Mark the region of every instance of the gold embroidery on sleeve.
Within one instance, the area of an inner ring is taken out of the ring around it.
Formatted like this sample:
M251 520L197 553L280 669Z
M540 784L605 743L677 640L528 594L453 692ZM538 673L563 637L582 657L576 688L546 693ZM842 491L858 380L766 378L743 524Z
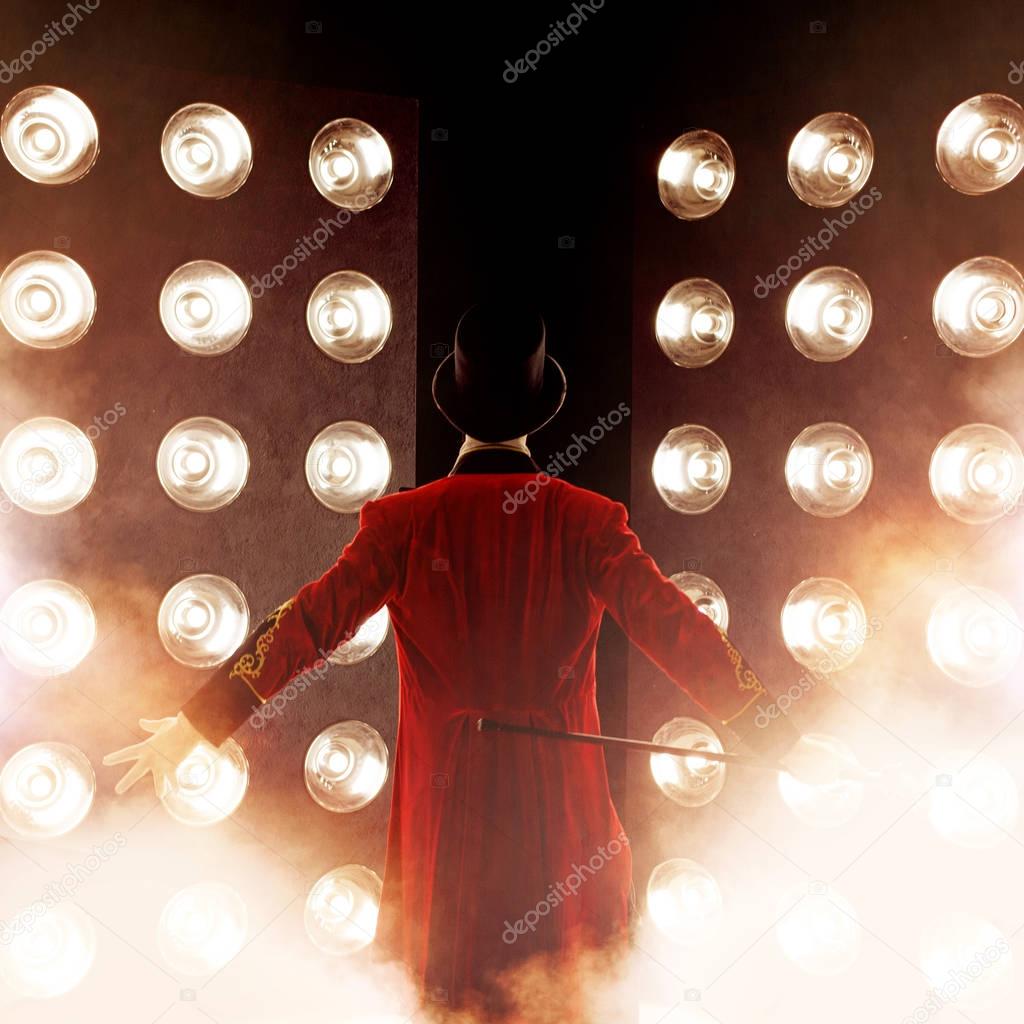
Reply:
M272 644L275 635L279 628L281 620L294 604L294 598L283 604L268 617L268 626L258 638L256 643L255 654L245 654L241 656L232 668L229 674L229 678L239 678L252 688L251 683L259 677L265 662L266 655Z
M719 630L719 635L727 650L727 655L735 670L736 677L741 690L754 690L759 694L765 692L763 684L752 670L744 664L741 654L733 645L724 631Z

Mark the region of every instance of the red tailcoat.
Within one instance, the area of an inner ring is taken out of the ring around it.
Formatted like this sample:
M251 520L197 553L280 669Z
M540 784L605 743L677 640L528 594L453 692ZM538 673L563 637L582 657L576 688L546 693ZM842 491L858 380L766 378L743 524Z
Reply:
M262 702L344 640L385 603L389 608L399 660L400 707L379 945L401 956L427 987L444 991L456 1003L463 992L482 988L488 975L534 953L571 953L582 945L623 935L627 921L632 859L609 790L602 750L512 734L480 734L475 725L480 716L562 730L600 733L595 686L595 648L603 611L718 723L734 721L766 692L725 635L661 574L628 526L625 506L556 479L523 472L525 456L512 474L477 469L368 503L362 510L359 531L334 565L265 620L242 649L183 709L210 741L219 743L250 714L254 694Z

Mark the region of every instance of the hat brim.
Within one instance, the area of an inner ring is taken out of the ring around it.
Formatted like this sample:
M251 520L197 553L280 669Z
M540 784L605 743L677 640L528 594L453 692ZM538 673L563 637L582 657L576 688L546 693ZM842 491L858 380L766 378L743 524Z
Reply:
M455 355L453 351L440 364L433 378L432 393L435 404L445 417L457 430L481 441L501 441L533 433L545 426L559 411L564 401L567 388L565 375L560 365L549 355L545 355L543 379L541 388L537 395L528 402L503 402L501 396L486 394L472 397L458 391L455 378Z

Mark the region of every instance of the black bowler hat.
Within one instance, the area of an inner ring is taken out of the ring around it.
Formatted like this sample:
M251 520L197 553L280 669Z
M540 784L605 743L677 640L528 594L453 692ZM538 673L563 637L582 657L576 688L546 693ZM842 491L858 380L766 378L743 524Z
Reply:
M536 432L558 413L566 395L566 380L560 365L545 352L545 324L539 312L519 309L512 301L490 300L470 307L462 316L456 329L454 351L445 358L434 375L432 392L436 406L457 429L481 441L505 440Z

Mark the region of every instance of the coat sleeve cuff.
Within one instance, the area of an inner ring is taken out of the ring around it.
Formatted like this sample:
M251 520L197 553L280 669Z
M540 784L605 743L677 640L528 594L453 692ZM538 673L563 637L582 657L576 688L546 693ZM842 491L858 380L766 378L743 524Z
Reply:
M237 730L264 702L242 679L227 677L226 673L218 672L195 693L181 708L182 713L211 744L218 747Z

